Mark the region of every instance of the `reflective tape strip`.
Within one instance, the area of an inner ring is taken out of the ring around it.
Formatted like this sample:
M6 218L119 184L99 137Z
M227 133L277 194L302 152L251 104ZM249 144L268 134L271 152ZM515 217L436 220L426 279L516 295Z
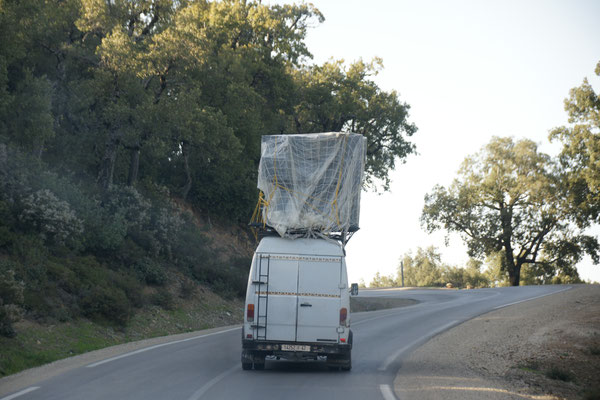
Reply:
M310 293L305 293L283 292L269 291L267 292L257 292L258 295L276 295L295 296L316 297L338 298L342 297L339 295L330 294Z
M341 261L341 257L320 257L300 256L278 255L270 255L269 258L277 260L298 261L324 262L338 263L342 262Z

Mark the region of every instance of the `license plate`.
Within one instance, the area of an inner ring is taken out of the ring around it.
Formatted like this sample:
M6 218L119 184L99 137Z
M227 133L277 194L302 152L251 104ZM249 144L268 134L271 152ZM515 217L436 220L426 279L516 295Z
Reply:
M296 345L282 344L281 346L281 350L286 351L298 351L309 352L310 350L310 346L308 345Z

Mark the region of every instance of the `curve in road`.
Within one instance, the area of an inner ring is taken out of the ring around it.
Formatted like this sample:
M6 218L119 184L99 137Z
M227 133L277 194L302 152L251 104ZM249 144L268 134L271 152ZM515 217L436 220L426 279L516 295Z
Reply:
M569 289L564 286L527 286L519 287L469 290L362 290L359 296L370 297L385 296L416 299L421 303L402 308L352 314L352 329L354 333L353 368L350 372L329 371L323 362L292 363L280 360L267 361L265 371L242 371L240 363L240 326L208 334L159 344L109 358L74 369L24 388L5 397L0 400L75 399L171 399L192 400L215 399L345 399L396 399L391 386L403 359L412 351L434 336L454 326L491 310L516 304Z

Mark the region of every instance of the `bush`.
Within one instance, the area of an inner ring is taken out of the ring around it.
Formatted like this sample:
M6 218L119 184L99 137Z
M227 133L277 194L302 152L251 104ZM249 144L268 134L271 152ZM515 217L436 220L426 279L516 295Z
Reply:
M124 292L120 288L112 287L94 287L85 294L81 301L81 309L85 316L91 319L109 321L117 324L121 326L125 326L129 320L131 313L131 306L129 300Z
M75 213L66 202L59 200L49 189L43 189L29 195L22 199L22 210L19 216L19 220L30 230L36 232L41 236L43 240L52 243L63 243L70 238L83 233L83 228L82 221L76 217Z
M192 280L185 278L181 283L180 290L180 294L179 296L183 299L188 299L192 298L196 290L196 286Z
M167 276L162 266L151 258L146 257L141 259L134 265L134 269L136 273L140 280L148 284L161 286L165 284L167 280Z
M159 291L152 296L152 304L159 306L166 310L174 310L176 305L174 298L168 290L164 289Z
M546 371L545 375L549 378L553 380L560 380L565 382L569 382L574 380L575 379L572 373L570 372L557 367L552 367L552 368L547 371Z
M247 283L248 272L250 267L251 259L247 257L239 257L223 262L208 262L208 259L201 265L197 265L193 270L194 277L200 281L212 286L213 290L223 297L228 298L236 297L240 298L245 296Z
M24 288L24 283L15 279L15 274L12 263L8 261L0 259L0 336L13 337L15 334L12 324L22 318L22 307L24 300L23 294Z
M160 246L161 253L165 255L169 259L173 259L173 246L177 241L182 228L186 222L182 214L175 210L162 207L157 210L155 219L153 217L153 227L157 242Z

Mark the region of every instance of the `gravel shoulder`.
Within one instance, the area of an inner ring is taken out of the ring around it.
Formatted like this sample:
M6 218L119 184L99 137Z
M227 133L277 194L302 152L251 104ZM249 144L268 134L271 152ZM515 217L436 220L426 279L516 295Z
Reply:
M572 289L549 296L500 309L475 318L435 337L417 350L404 362L394 382L395 393L400 400L455 399L600 399L600 285L574 285Z

